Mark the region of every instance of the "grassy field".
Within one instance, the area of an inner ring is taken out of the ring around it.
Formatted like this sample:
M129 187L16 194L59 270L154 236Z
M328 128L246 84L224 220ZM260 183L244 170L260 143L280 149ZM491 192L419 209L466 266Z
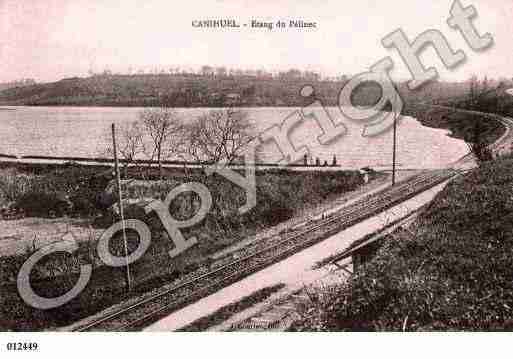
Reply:
M513 330L513 290L513 200L513 158L509 157L486 163L480 167L456 179L446 187L408 229L399 229L385 239L377 254L347 283L332 286L317 295L323 300L315 301L302 313L303 319L295 325L295 330L362 330L369 331L484 330Z
M161 198L180 183L192 181L204 183L212 193L213 207L204 220L195 226L183 230L184 237L197 236L199 243L178 257L170 259L167 252L174 247L161 222L154 213L147 214L136 204L126 207L126 218L139 218L151 228L152 242L144 256L131 266L135 287L131 294L124 293L124 268L113 268L103 265L96 252L98 235L118 219L98 197L110 180L96 176L98 169L75 166L56 167L46 166L31 172L29 167L2 169L0 173L0 188L4 189L3 201L24 215L30 214L52 223L62 217L62 222L72 219L86 222L80 224L85 237L79 243L79 249L72 255L60 253L50 255L38 263L31 275L31 282L37 294L48 297L60 296L75 285L80 264L93 264L92 278L85 290L76 298L61 308L49 310L37 310L24 304L17 292L15 279L17 272L25 260L37 249L36 245L27 247L23 253L0 257L0 330L33 330L63 326L131 297L136 296L199 271L208 269L211 263L210 255L264 229L291 218L304 208L314 206L353 190L363 184L362 176L357 171L325 172L295 172L283 170L266 170L257 172L257 206L247 213L240 216L238 209L245 201L244 191L219 175L206 176L197 171L185 172L178 169L168 171L163 181L138 180L125 189L130 198L146 197ZM169 208L172 215L179 219L189 218L200 205L199 198L185 194L177 197ZM121 256L123 247L120 232L111 241L110 251ZM139 239L129 231L129 252L135 250ZM61 211L53 206L67 205ZM16 219L21 227L24 219ZM29 236L43 235L37 231ZM81 231L77 224L72 230Z

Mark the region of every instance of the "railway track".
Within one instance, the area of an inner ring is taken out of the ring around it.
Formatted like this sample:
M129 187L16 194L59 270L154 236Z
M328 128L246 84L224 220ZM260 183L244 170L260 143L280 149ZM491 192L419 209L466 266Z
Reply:
M321 241L326 238L408 199L457 175L459 171L450 169L423 172L405 181L399 183L395 186L367 196L353 204L323 219L309 223L302 227L286 233L265 246L243 254L240 258L218 266L206 273L185 281L177 285L77 328L73 331L125 331L138 330L183 307L218 290Z

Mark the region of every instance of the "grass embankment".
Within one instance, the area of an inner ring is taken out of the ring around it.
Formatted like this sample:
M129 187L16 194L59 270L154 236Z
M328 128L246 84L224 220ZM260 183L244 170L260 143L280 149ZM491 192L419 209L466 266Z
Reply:
M462 96L451 96L444 98L433 99L429 96L416 98L403 97L406 104L403 114L416 117L425 126L450 130L452 137L471 142L478 141L489 144L495 142L505 131L505 126L491 116L495 115L513 117L513 97L504 90L511 87L512 83L503 83L503 86L480 88L479 93L472 98L469 89L463 92ZM493 115L485 116L469 113L469 111L475 111Z
M185 182L203 182L211 192L213 199L212 207L205 219L194 227L181 229L185 237L197 236L199 243L176 258L170 259L167 252L174 247L156 213L146 214L142 207L133 204L126 208L126 218L139 218L150 226L152 238L151 245L143 257L131 266L135 287L129 296L124 291L124 269L103 266L96 252L97 238L92 237L87 241L80 243L80 248L72 255L62 253L49 255L36 266L32 274L32 285L39 295L47 297L59 296L71 289L76 282L80 264L93 264L93 276L86 289L76 298L64 306L53 310L37 310L24 304L17 292L15 279L21 264L34 252L29 249L24 254L0 258L0 330L33 330L67 325L79 319L97 312L109 306L197 272L208 270L213 263L209 258L211 254L261 230L293 217L299 211L357 188L363 181L359 173L354 171L313 173L278 170L257 171L257 206L244 215L238 214L238 208L245 203L245 192L223 177L216 175L207 177L198 170L185 174L182 170L174 169L167 172L164 181L140 181L125 189L129 196L135 198L141 197L164 198L171 189ZM95 177L95 169L75 166L63 167L46 166L38 169L37 175L24 168L21 174L19 169L3 170L0 177L0 188L8 189L8 196L3 198L13 207L38 216L58 216L64 214L81 218L89 218L91 226L96 229L106 229L118 219L106 209L105 199L98 195L106 184L105 179ZM170 206L170 212L176 219L186 219L196 212L201 203L196 196L186 193L177 197ZM111 250L116 256L123 253L121 236L119 232L111 241ZM139 240L129 231L129 251L134 251Z
M294 326L298 330L393 330L513 330L513 158L505 158L488 163L456 179L446 187L408 229L401 229L386 238L374 258L362 267L360 271L345 284L336 285L318 293L318 297L303 312L303 319Z
M485 118L481 115L471 114L454 109L450 109L427 105L410 105L403 111L405 115L413 116L424 126L434 128L445 129L450 131L450 136L454 138L471 142L475 140L477 130L479 134L479 140L489 144L495 142L506 131L505 126L495 119L489 118Z

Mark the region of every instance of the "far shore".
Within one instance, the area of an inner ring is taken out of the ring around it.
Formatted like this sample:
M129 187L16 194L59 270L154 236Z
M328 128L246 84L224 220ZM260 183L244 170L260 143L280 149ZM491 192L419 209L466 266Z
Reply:
M11 155L0 154L0 168L4 168L9 167L28 170L40 168L48 166L58 166L56 167L75 165L75 166L96 167L100 170L106 170L114 166L114 160L106 158L87 158L65 157L39 156L25 156L19 157ZM358 171L356 170L383 172L388 172L392 171L392 164L384 164L376 166L359 168L349 167L343 167L339 165L324 165L318 166L314 165L294 164L281 165L274 163L260 163L256 164L233 164L227 166L233 169L243 169L249 167L255 167L256 170L278 170L301 171L326 172L347 171ZM201 169L214 164L209 163L178 161L162 161L162 167L170 169L177 168ZM145 160L142 160L129 163L126 167L133 168L137 167L146 168L158 168L158 162ZM422 168L405 167L398 163L396 171L406 171L419 170ZM120 160L120 167L125 167L126 161Z

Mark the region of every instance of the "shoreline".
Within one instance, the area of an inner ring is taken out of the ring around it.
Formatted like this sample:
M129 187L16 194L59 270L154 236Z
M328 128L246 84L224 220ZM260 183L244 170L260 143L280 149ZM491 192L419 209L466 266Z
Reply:
M368 170L376 172L392 172L392 166L380 165L381 166L349 167L336 166L292 165L281 166L276 164L249 165L235 164L226 167L236 170L241 170L249 167L259 171L275 170L276 171L309 172L333 172L356 171L365 171L369 172ZM60 167L74 166L92 169L96 167L104 171L110 169L114 166L114 162L102 161L103 162L89 161L51 160L16 160L4 159L0 157L0 169L15 168L21 170L31 170L44 169L49 166ZM201 170L209 165L197 164L162 164L162 168L167 169L175 169L179 170L184 168ZM434 167L400 167L396 168L396 172L406 172L413 171L438 169L442 167L432 166ZM127 168L157 169L158 163L151 163L150 165L146 164L140 165L129 164Z

